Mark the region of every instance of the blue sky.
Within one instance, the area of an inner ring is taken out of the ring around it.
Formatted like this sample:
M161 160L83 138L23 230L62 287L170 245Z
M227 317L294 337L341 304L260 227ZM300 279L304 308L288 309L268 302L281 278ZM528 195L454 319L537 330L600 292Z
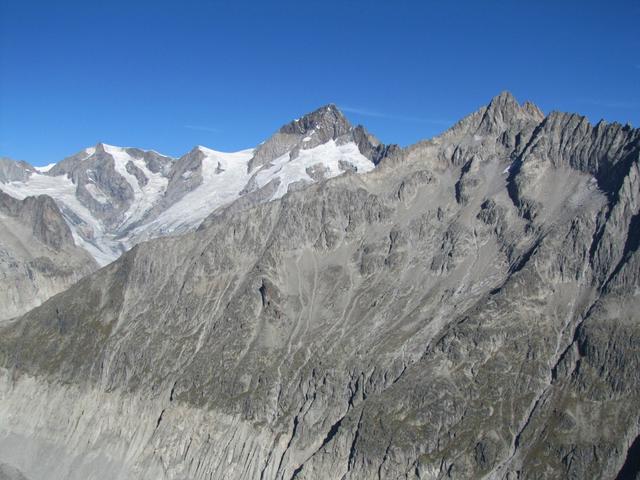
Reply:
M439 1L305 1L78 1L0 0L0 154L39 165L56 161L96 142L153 149L176 156L199 144L223 151L252 147L288 121L329 102L337 103L354 123L362 123L384 142L405 145L435 135L503 90L510 90L520 101L531 99L545 111L558 110L584 113L593 123L601 118L640 125L640 3L636 0Z

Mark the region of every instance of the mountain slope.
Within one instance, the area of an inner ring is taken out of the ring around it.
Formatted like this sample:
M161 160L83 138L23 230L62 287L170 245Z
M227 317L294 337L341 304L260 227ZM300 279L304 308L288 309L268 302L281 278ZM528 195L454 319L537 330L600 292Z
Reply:
M1 396L0 409L0 460L33 478L223 478L244 479L363 478L610 478L634 468L633 448L640 433L640 404L639 299L640 131L616 124L591 126L582 116L554 113L546 117L530 104L521 105L504 93L441 136L388 156L370 174L341 176L257 206L240 201L211 215L196 232L147 242L0 331Z
M256 148L233 153L222 153L199 146L177 160L151 151L98 144L45 169L35 169L27 164L3 160L0 164L0 189L20 200L30 195L48 194L57 202L74 234L76 243L86 249L103 266L140 241L170 234L176 234L195 229L210 213L242 196L246 203L253 204L281 197L290 189L297 188L350 171L369 172L387 150L361 127L352 127L336 106L328 105L283 127L272 137Z
M81 278L97 269L97 265L85 251L74 245L71 233L54 201L48 196L32 197L19 201L0 191L0 276L3 286L0 290L0 303L3 307L0 313L0 320L4 320L20 315L40 304L51 296L67 288Z

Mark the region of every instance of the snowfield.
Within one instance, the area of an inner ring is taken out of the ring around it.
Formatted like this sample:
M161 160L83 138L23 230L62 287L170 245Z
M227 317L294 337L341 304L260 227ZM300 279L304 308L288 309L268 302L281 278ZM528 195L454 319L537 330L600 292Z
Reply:
M49 172L56 164L39 167L26 180L0 184L0 189L17 198L47 194L56 201L72 231L76 244L84 248L102 265L109 263L138 242L152 238L196 229L205 218L214 211L235 201L244 193L255 191L277 181L277 190L265 202L282 197L293 184L309 183L343 174L346 167L360 173L374 169L374 164L360 153L356 144L351 142L339 146L332 140L313 148L299 150L297 157L292 159L290 152L249 173L248 166L256 150L250 149L230 153L216 151L202 146L196 147L202 155L201 182L174 202L167 205L164 201L170 179L170 174L152 172L143 158L129 153L126 148L100 144L103 151L113 159L115 172L126 181L133 191L133 199L122 213L117 224L107 224L99 211L91 211L92 206L83 204L78 195L78 187L70 175L53 175ZM112 208L113 199L98 185L93 171L87 165L85 190L104 209ZM98 147L84 149L79 159L80 165L94 159ZM196 172L189 170L180 175L180 181L187 182ZM171 160L175 166L184 157ZM139 180L140 172L146 179Z

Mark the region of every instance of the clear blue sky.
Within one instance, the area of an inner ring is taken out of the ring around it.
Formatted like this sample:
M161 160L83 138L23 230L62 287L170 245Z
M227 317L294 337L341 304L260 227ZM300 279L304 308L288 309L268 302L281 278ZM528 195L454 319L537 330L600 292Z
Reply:
M266 1L0 0L0 155L27 160L37 165L56 161L98 141L118 145L151 148L170 155L180 155L199 143L222 151L252 147L289 120L328 102L337 103L354 123L361 123L385 142L406 145L434 135L506 88L520 100L531 99L546 112L552 109L584 113L594 122L602 118L640 125L640 2L636 0L437 1L417 0Z

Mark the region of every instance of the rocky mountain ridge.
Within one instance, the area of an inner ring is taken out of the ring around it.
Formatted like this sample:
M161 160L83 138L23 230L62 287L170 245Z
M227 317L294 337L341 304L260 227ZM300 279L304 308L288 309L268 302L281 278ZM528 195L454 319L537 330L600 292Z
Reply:
M233 153L219 152L199 146L177 159L141 149L116 147L100 143L45 169L35 168L24 162L16 162L6 159L0 160L0 190L19 199L33 195L48 194L57 202L74 235L77 244L87 250L103 266L137 243L151 238L193 230L214 210L245 196L245 203L264 202L284 195L287 191L349 171L370 171L379 160L384 147L361 127L352 127L335 105L328 105L284 126L269 139L256 148Z
M264 203L235 202L212 213L195 232L158 239L133 248L114 262L0 330L0 461L30 478L253 479L637 478L640 435L640 365L638 316L640 273L640 131L617 124L591 124L580 115L542 112L503 93L440 136L404 149L388 149L376 168L362 175L341 175ZM293 126L282 135L306 135Z

